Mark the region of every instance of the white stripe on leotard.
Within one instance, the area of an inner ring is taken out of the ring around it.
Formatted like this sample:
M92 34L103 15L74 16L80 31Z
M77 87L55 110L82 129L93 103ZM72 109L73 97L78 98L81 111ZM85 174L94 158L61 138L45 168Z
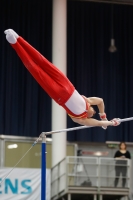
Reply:
M77 91L76 89L71 96L65 104L68 109L72 112L77 115L79 115L86 111L86 103L84 99Z

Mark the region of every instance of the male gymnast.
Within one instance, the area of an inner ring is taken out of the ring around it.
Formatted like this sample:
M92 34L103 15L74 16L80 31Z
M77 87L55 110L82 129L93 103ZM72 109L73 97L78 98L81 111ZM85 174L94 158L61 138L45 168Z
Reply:
M94 97L90 97L88 98L82 95L80 95L73 85L63 73L55 66L50 62L34 48L20 36L13 30L12 29L8 29L3 32L6 34L6 38L8 42L9 42L16 52L20 58L24 65L32 75L39 84L52 99L58 104L64 108L73 121L81 125L92 126L98 126L103 127L112 126L116 126L120 124L119 120L115 118L114 120L108 121L106 117L104 102L102 98ZM92 106L94 105L98 106L99 111L99 115L101 120L97 120L93 118L92 118L95 113L95 111Z

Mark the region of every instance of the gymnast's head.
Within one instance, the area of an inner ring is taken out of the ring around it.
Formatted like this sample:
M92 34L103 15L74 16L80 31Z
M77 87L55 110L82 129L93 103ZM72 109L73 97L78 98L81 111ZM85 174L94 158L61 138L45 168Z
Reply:
M88 109L87 117L90 118L94 116L96 112L92 106L91 105Z

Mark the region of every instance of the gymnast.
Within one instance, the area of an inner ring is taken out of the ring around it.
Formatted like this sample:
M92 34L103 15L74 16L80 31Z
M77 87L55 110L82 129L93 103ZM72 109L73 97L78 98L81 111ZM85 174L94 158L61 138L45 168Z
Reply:
M116 126L120 124L119 120L116 118L110 121L108 121L106 116L104 102L102 98L94 97L90 97L88 98L82 95L80 95L73 85L63 73L43 56L34 48L20 36L13 30L12 29L8 29L3 32L6 34L6 39L11 45L14 49L20 58L24 65L32 75L39 84L44 90L54 101L65 109L67 113L73 121L81 125L92 126L98 126L103 127L112 126ZM95 113L95 111L92 106L94 105L98 106L99 114L101 120L97 120L93 118L92 118Z

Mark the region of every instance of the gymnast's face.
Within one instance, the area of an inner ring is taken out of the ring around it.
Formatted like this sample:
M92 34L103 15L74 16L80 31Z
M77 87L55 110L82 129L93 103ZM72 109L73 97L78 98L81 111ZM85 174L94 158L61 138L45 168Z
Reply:
M96 112L92 106L90 106L88 110L88 118L90 118L94 116Z

